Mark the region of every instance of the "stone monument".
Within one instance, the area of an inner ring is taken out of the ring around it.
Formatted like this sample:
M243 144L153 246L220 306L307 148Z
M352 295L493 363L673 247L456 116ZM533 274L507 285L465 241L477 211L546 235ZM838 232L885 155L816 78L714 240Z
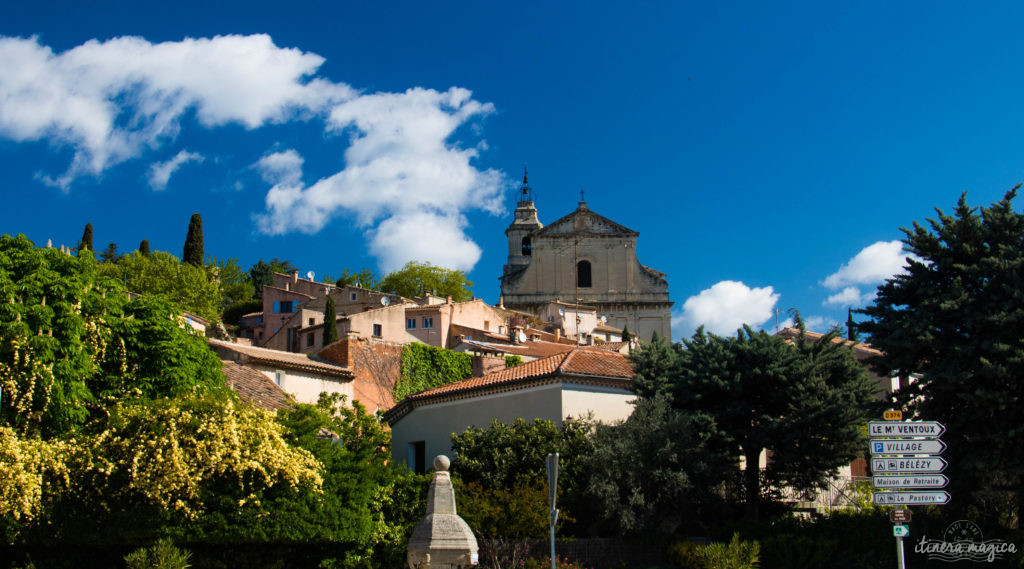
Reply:
M446 456L440 455L433 460L434 472L427 498L426 515L414 530L407 546L407 561L410 569L460 569L476 566L478 562L478 546L474 535L464 520L457 515L454 491L448 470L450 462Z

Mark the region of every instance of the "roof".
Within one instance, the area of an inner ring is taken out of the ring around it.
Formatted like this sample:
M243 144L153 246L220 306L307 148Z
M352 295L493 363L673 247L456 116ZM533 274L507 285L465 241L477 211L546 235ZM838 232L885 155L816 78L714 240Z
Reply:
M590 235L599 236L613 236L636 237L639 233L589 210L585 202L580 202L576 210L541 229L533 233L534 236Z
M516 344L487 342L463 338L462 342L476 351L488 353L501 353L536 358L543 358L572 351L576 346L559 343L540 341L529 341Z
M239 394L242 399L248 402L272 411L291 408L293 401L281 388L262 373L254 369L230 360L222 360L224 373L227 385Z
M588 348L577 348L566 352L501 370L481 377L472 377L408 396L384 415L386 420L392 425L406 415L415 407L429 402L471 398L482 395L531 387L538 384L558 382L566 380L570 383L599 385L632 389L632 380L635 374L627 358L621 354Z
M243 357L240 363L256 363L318 374L348 380L353 379L353 372L346 367L314 358L304 353L296 353L269 349L212 339L207 339L212 348L224 357L226 351Z
M878 356L883 355L883 352L866 343L851 341L841 336L837 336L832 339L832 343L841 343L850 347L861 356ZM776 333L776 335L792 340L799 336L801 331L797 328L787 327ZM824 334L808 331L804 331L805 337L813 341L818 341L826 335Z

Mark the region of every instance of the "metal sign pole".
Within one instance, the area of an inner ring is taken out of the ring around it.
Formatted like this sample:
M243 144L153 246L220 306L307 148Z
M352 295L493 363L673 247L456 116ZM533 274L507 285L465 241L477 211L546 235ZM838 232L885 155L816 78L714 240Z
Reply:
M548 453L546 463L549 486L550 524L549 522L550 538L550 550L551 568L556 569L555 536L555 529L558 517L558 509L556 508L559 453Z
M905 569L904 556L903 537L896 537L897 561L897 569Z

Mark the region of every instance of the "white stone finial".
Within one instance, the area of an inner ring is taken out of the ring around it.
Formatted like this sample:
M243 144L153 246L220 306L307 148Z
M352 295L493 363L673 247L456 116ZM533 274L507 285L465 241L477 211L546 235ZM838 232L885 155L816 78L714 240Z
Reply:
M450 466L450 460L447 456L443 455L438 455L433 461L433 465L435 470L442 471L448 471Z

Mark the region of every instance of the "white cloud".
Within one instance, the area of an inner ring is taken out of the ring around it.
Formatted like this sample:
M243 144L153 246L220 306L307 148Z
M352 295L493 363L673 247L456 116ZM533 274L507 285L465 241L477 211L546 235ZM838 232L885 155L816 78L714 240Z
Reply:
M899 241L892 241L886 242L880 241L866 247L822 282L824 286L834 290L853 285L866 285L879 283L902 271L909 254L903 252L903 244Z
M832 318L820 316L810 316L805 321L805 325L808 331L823 333L827 333L835 327L840 325L839 322Z
M823 306L832 306L859 307L871 301L875 295L874 291L865 294L861 294L860 289L854 286L849 286L837 293L830 296L823 302Z
M508 186L503 174L495 170L479 170L471 164L478 150L458 148L449 141L456 129L474 118L493 112L493 106L475 101L466 89L453 88L443 92L417 88L401 93L385 93L361 96L334 107L327 122L332 130L350 130L350 144L345 153L345 169L306 187L301 182L301 163L289 162L288 177L266 180L273 184L266 197L266 212L256 218L259 230L270 235L296 231L316 233L337 214L349 214L371 237L370 251L380 260L381 269L388 270L414 259L452 268L471 269L481 251L464 233L466 224L463 212L477 208L495 214L502 212L501 192Z
M678 335L688 337L699 325L704 325L707 331L722 335L732 334L745 323L757 328L772 318L774 308L780 295L774 292L772 287L751 288L741 282L727 280L718 283L694 296L689 297L683 304L682 312L674 316L672 324Z
M276 46L268 35L251 35L192 39L154 44L138 37L121 37L101 42L92 40L58 55L34 38L0 37L0 135L16 141L47 140L56 146L70 146L75 152L67 172L45 179L66 191L77 176L101 174L106 168L140 155L145 147L156 147L177 135L183 115L193 108L200 123L208 128L235 122L251 129L270 122L281 122L303 115L321 112L331 105L356 95L350 87L311 77L324 61L321 56Z
M182 166L187 163L192 162L202 163L205 159L202 154L182 150L176 155L167 161L154 163L150 166L149 183L150 187L155 191L163 191L167 187L170 177Z

